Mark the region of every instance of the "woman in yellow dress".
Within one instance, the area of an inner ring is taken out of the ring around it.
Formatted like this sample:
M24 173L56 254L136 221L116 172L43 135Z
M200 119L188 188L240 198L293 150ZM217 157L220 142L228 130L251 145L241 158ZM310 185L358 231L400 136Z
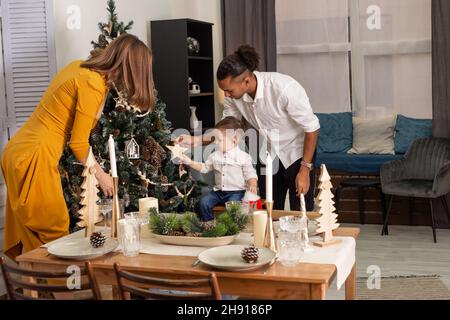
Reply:
M153 107L155 99L153 92L152 57L150 49L135 36L125 34L115 40L105 49L97 51L86 61L74 61L55 76L36 109L28 121L8 143L3 153L1 165L7 188L7 197L4 248L4 253L14 259L21 253L30 251L44 244L69 234L69 215L64 198L58 166L66 142L70 140L70 146L79 161L84 164L90 148L89 141L90 133L101 115L109 89L114 84L118 89L126 94L129 103L144 112ZM113 187L112 178L97 165L97 178L101 189L107 196L111 196Z

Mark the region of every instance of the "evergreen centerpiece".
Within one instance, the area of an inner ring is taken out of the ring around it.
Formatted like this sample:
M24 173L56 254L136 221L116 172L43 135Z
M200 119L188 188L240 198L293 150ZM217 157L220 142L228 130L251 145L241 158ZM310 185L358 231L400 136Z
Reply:
M111 89L106 101L102 116L98 123L91 133L90 141L95 159L105 171L109 172L111 167L109 159L108 142L109 136L113 135L115 141L119 182L119 197L124 200L126 212L138 211L140 198L153 197L159 199L160 212L184 212L193 211L201 192L200 184L196 183L182 165L176 165L171 160L171 153L167 147L171 142L171 124L166 118L165 110L166 106L162 101L158 100L152 112L142 115L126 108L121 102L118 92ZM83 206L82 201L83 165L79 163L67 144L59 165L64 195L69 212L72 232L78 230L79 211ZM101 34L97 42L92 42L95 50L100 50L108 46L111 41L130 30L133 22L126 24L118 21L114 0L109 0L107 9L109 16L108 23L98 23Z
M241 212L240 206L236 205L237 206L230 206L227 211L217 217L215 220L207 222L202 222L196 213L192 212L187 212L183 215L175 214L163 214L159 213L155 210L151 210L149 227L154 234L165 236L180 236L193 237L214 238L232 236L237 235L246 228L248 221L248 216Z

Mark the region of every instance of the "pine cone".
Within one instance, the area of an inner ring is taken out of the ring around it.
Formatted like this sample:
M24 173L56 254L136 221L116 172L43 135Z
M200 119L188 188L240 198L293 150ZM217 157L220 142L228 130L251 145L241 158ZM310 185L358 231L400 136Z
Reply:
M161 179L161 183L164 184L168 184L169 182L168 177L166 176L162 176ZM162 186L162 191L166 193L167 191L168 193L169 188L168 186Z
M121 130L119 129L115 129L113 133L114 137L116 138L120 136L121 132Z
M216 221L212 220L214 221L202 222L201 225L204 231L209 231L213 230L216 226Z
M169 234L171 236L185 236L185 233L181 231L175 231Z
M259 251L255 246L251 246L251 247L246 248L242 251L241 256L243 259L245 261L250 264L256 263L259 257Z
M94 248L98 248L103 247L106 241L106 237L100 232L93 232L90 238L90 242L91 244Z
M191 237L201 237L202 233L190 233L186 234L186 236Z
M90 137L91 141L98 141L101 136L102 138L102 126L99 122L99 124L97 124L91 132Z
M159 143L152 137L149 137L145 142L142 147L142 154L145 161L150 162L150 163L156 170L160 169L163 161L166 157L167 155L165 151Z

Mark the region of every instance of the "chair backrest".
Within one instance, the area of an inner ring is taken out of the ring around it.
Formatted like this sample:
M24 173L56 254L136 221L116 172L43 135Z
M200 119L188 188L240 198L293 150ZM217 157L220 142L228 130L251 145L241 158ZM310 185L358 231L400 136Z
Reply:
M143 276L129 271L123 270L117 262L114 266L120 297L123 300L128 300L131 293L132 294L143 299L171 300L221 300L222 298L217 279L215 273L212 273L203 279L185 280L176 280Z
M405 157L406 164L404 176L408 179L414 179L433 180L441 167L445 164L450 162L450 139L438 138L421 138L414 141L408 151Z
M0 265L9 299L14 300L53 300L51 294L71 293L73 294L83 292L83 297L78 299L74 297L73 300L101 300L101 295L92 267L88 261L84 268L80 268L80 284L78 287L76 282L73 289L68 284L68 280L72 283L70 278L72 274L66 272L42 271L35 271L24 269L6 262L4 258L0 256ZM32 292L37 293L37 297L27 293Z

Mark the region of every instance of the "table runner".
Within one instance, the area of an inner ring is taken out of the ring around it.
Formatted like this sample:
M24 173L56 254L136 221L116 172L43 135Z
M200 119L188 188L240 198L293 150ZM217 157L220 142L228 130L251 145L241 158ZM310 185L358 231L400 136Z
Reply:
M350 237L334 237L343 241L339 244L323 248L315 247L313 252L302 252L300 258L301 263L326 264L335 265L337 270L336 282L338 290L340 289L351 272L355 262L355 254L356 242L354 238ZM141 241L141 248L140 253L145 254L196 257L202 252L208 249L207 247L200 247L180 246L164 244L155 238L143 238ZM241 233L232 244L235 245L249 245L253 244L253 238L251 234L245 233ZM84 230L77 232L42 246L43 248L47 248L52 244L71 239L80 238L84 236ZM105 235L109 235L110 231L98 227L97 231L103 231ZM322 239L317 237L310 238L311 243Z

